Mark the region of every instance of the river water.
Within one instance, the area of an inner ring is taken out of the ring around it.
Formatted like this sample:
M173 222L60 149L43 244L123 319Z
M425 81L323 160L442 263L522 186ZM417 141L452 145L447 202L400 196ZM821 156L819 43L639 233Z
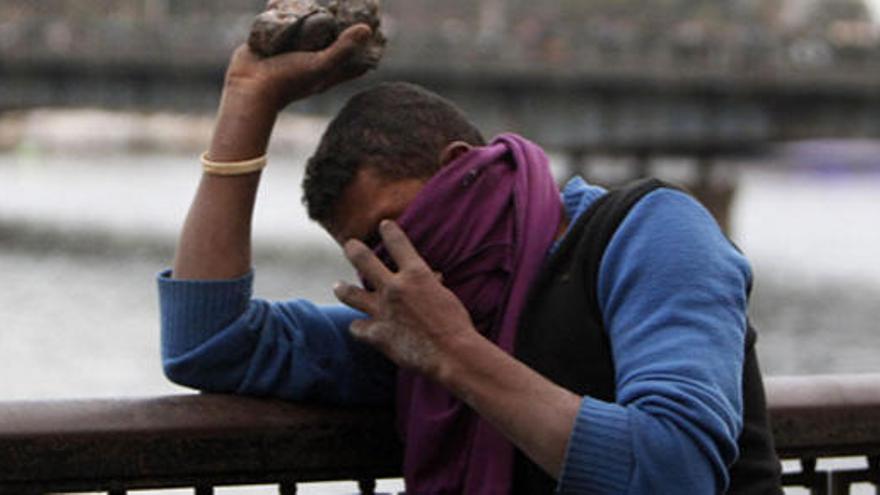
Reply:
M35 152L0 153L0 271L4 283L0 306L0 400L134 396L184 392L163 378L159 361L155 274L169 264L175 239L200 173L192 156L153 154L67 157ZM837 174L750 165L739 168L739 190L733 212L734 238L754 264L756 283L751 315L760 332L760 356L767 375L880 372L878 318L880 314L880 228L880 174L868 171ZM331 240L307 220L299 202L300 156L276 159L266 174L255 219L257 294L269 298L304 297L327 303L333 299L329 288L336 279L352 277ZM337 485L303 493L353 493L351 485Z

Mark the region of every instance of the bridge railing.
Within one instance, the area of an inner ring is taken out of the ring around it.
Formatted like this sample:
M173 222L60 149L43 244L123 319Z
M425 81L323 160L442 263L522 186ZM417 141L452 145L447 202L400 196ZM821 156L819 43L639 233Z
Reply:
M880 37L863 46L838 46L830 39L789 37L764 29L760 34L736 31L720 37L709 37L681 42L664 27L653 33L650 25L616 34L609 26L598 25L586 28L577 23L561 33L550 32L524 39L510 31L486 41L476 26L466 26L452 34L433 18L410 25L411 18L389 23L390 47L385 64L410 73L424 70L517 73L528 72L545 78L549 75L577 73L638 76L642 74L653 79L684 79L699 78L748 79L756 77L873 83L880 69ZM171 16L160 21L101 16L70 19L53 12L0 22L0 57L6 67L26 71L34 66L67 67L76 64L98 71L132 67L169 68L182 72L222 70L233 48L246 39L256 8L243 12L224 12L213 9L194 15Z
M334 480L356 480L362 493L374 493L376 478L400 476L401 450L395 436L392 417L388 412L368 409L343 409L297 405L278 401L214 395L193 395L142 399L0 403L0 493L27 494L101 490L116 495L135 489L195 488L197 495L211 494L218 485L277 484L281 494L295 494L297 483ZM785 485L806 487L814 494L847 494L852 484L861 482L880 483L880 375L773 378L766 380L778 452L783 458L800 460L800 469L785 475ZM817 459L842 456L861 456L863 467L838 471L817 470Z

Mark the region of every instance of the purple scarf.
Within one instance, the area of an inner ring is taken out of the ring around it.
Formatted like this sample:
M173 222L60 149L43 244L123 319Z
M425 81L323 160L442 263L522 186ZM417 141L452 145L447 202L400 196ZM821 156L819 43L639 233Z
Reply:
M542 264L559 228L562 214L562 204L545 155L538 146L516 135L506 134L495 139L489 146L472 150L444 168L430 180L398 221L430 266L443 274L444 283L466 306L477 329L504 350L512 355L520 315L526 302L527 293ZM408 493L420 494L510 494L512 485L514 448L501 434L445 389L427 378L402 369L398 374L397 397L397 419L406 447L404 470Z

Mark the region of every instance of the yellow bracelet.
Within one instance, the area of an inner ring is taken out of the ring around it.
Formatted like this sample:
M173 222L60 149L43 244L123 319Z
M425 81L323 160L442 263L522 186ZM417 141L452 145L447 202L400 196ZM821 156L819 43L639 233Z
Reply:
M213 175L228 176L235 176L248 174L263 170L267 166L268 160L266 155L250 160L234 162L217 162L207 159L207 152L201 155L201 162L205 173Z

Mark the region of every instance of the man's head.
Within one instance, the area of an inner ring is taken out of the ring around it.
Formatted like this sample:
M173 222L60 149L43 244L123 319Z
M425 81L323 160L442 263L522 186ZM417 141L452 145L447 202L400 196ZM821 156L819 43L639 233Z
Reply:
M485 146L484 137L455 105L440 96L409 83L386 83L360 93L352 97L328 127L314 156L309 160L303 184L305 204L311 218L319 222L340 242L353 237L368 240L380 220L399 216L425 183L444 165L468 146Z

